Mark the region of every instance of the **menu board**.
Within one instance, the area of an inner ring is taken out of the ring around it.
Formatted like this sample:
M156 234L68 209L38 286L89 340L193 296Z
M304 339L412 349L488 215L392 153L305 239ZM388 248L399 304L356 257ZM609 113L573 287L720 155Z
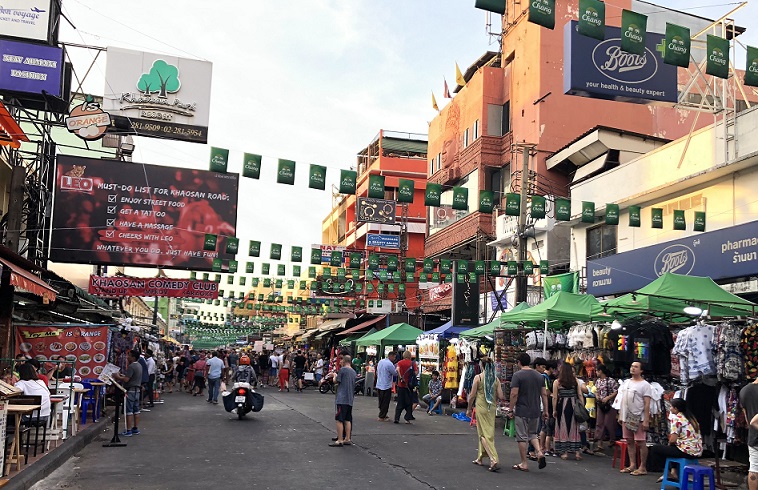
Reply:
M105 326L90 327L86 326L61 327L57 326L16 326L16 352L36 359L40 361L64 359L75 364L76 374L83 378L96 377L101 373L107 361L110 337L109 327Z

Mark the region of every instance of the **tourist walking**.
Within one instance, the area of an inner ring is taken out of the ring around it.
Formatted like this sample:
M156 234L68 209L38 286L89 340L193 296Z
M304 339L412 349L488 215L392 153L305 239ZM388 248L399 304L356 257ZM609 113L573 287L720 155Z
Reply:
M269 358L269 386L275 386L278 382L278 372L280 364L281 359L278 354L274 350L271 354Z
M415 419L412 413L413 400L411 391L413 387L411 385L411 378L416 376L415 365L412 360L412 353L407 350L403 352L403 359L397 363L396 370L398 376L397 391L397 401L394 419L394 423L399 423L400 417L405 410L405 415L404 417L406 424L409 424Z
M389 421L388 412L392 396L392 386L394 374L396 370L394 363L397 354L393 351L388 353L386 358L381 360L377 365L376 380L376 386L379 412L378 421Z
M221 379L224 369L224 362L218 357L218 353L214 351L211 358L207 363L208 367L208 397L207 402L209 403L218 404L218 398Z
M351 435L352 425L352 411L354 399L356 372L351 366L351 357L348 355L344 355L341 360L341 367L337 373L335 382L337 385L337 390L335 402L335 415L337 439L328 445L336 448L345 445L352 445Z
M207 363L204 353L201 353L198 360L193 364L194 373L193 380L194 384L193 391L194 391L193 396L202 395L205 387L205 379L206 375Z
M285 390L289 393L289 379L291 364L290 358L289 354L285 354L282 359L279 370L279 391Z
M494 430L497 402L504 399L501 385L495 374L494 362L489 358L480 358L480 366L481 372L474 377L466 414L469 418L473 416L473 405L476 405L476 422L478 441L478 448L477 457L472 463L483 466L483 457L488 457L490 463L488 471L499 471L499 459L494 440Z
M596 369L597 375L597 379L595 383L596 389L596 427L594 437L596 444L593 452L604 452L603 441L604 437L607 433L608 439L608 447L612 448L615 444L618 424L617 419L618 411L612 405L617 395L619 386L618 381L609 376L610 371L604 364L598 364Z
M115 380L123 383L126 390L125 403L126 420L127 428L121 435L129 437L140 434L138 427L140 411L140 394L142 382L142 367L138 360L140 356L139 352L133 349L129 351L127 356L129 364L124 376L119 373L112 374Z
M642 376L643 370L640 362L633 362L629 370L633 377L625 381L619 388L619 419L622 423L623 435L626 440L630 465L621 469L621 473L626 473L636 476L647 475L646 467L648 452L646 441L646 434L649 427L650 413L650 404L652 396L652 387ZM640 454L640 461L635 458L638 449Z
M527 442L531 443L534 448L540 470L546 467L545 456L540 444L538 431L540 418L547 421L548 415L548 398L543 375L530 367L531 358L527 353L521 353L517 360L520 370L513 374L511 382L510 405L514 411L516 435L521 460L519 464L512 465L514 470L528 471L527 454ZM477 425L480 418L477 411Z
M581 460L581 437L579 429L579 425L574 416L575 410L578 403L584 405L584 398L571 365L567 363L563 363L560 368L558 377L553 387L553 398L554 416L556 423L554 440L555 450L563 460L567 460L569 452L574 452L576 460Z

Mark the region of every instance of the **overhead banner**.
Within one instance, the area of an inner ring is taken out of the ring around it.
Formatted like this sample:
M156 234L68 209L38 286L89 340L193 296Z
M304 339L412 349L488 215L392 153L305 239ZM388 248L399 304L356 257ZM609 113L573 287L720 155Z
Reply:
M758 48L750 46L746 46L747 52L746 66L744 80L745 85L756 87L758 87Z
M663 62L663 57L658 46L664 42L664 36L653 33L647 33L643 53L638 55L624 51L621 46L622 32L619 28L607 26L605 30L605 40L601 41L579 34L576 20L566 24L564 32L564 94L636 103L677 103L677 67Z
M549 29L553 29L555 26L555 0L532 0L529 2L528 21L540 25Z
M0 10L0 36L5 36L47 42L49 35L52 6L50 0L3 0Z
M578 31L581 35L593 38L598 40L603 41L605 37L605 3L599 0L579 0L578 27Z
M729 75L729 40L708 34L706 42L707 47L706 50L707 56L706 69L706 73L720 78L727 79Z
M461 265L466 262L456 261L453 273L456 278L452 283L453 294L451 313L453 326L469 326L472 328L479 325L479 311L480 301L479 294L480 284L475 274L472 275L465 273Z
M568 273L550 276L543 276L542 279L545 300L560 291L574 293L579 293L579 272L571 272Z
M214 259L231 260L234 256L226 252L228 238L235 238L239 174L226 174L197 170L59 155L57 161L50 260L57 262L159 267L211 271ZM218 242L213 250L204 250L206 234L217 236Z
M121 276L104 276L90 275L88 293L97 296L114 298L121 297L156 297L217 299L219 295L219 284L213 281L205 281L181 279L160 278L140 278Z
M758 274L758 220L745 224L704 233L606 257L587 261L587 293L597 296L606 296L634 291L648 284L666 272L696 276L706 276L716 280L754 275Z
M647 30L647 16L643 14L624 9L623 8L621 20L621 49L628 53L644 56L645 54Z
M62 93L63 52L61 48L30 43L0 40L0 88L0 92L14 92L30 94L40 94L44 92L51 96L60 97Z
M360 197L357 199L356 212L356 220L359 222L371 222L385 224L394 224L396 220L396 209L397 203L393 200L377 199Z
M96 377L100 374L107 361L110 341L109 326L24 326L16 325L16 354L23 354L43 362L47 360L65 360L74 363L75 374L83 378Z
M107 57L103 109L111 114L127 117L138 135L202 143L207 143L207 136L209 119L212 66L210 62L111 47L107 47Z
M665 47L664 58L665 63L688 68L690 61L691 37L689 28L670 23L666 23Z

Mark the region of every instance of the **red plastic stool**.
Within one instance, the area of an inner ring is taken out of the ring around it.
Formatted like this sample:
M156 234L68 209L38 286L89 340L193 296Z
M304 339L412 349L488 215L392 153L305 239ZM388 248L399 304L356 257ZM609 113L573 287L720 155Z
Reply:
M620 461L620 469L627 468L626 464L628 452L628 449L626 440L615 441L614 450L612 464L612 468L615 468L617 457ZM636 460L639 465L640 459L640 453L639 448L636 448ZM619 450L621 452L620 459L619 457Z
M476 427L477 423L476 422L476 409L475 406L472 410L472 414L470 423L470 427Z

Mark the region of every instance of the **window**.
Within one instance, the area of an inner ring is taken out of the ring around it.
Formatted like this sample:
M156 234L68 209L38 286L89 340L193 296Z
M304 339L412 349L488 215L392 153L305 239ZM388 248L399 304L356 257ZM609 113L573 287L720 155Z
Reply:
M487 190L493 191L494 195L495 203L499 202L502 196L503 188L503 168L497 168L490 173L489 185Z
M435 160L433 157L429 162L429 170L428 175L432 176L431 175L435 172Z
M587 247L586 256L587 260L596 259L616 254L617 248L617 226L601 225L587 230Z
M478 139L480 135L479 132L479 120L477 120L474 122L473 131L473 138L474 140Z
M511 130L510 123L510 100L503 105L502 112L502 121L501 125L502 129L502 135L508 134Z
M441 170L441 153L438 153L437 158L437 162L436 169L437 171Z
M487 106L487 123L486 134L490 136L503 136L511 131L510 122L510 100L503 105L489 104ZM475 124L475 138L478 138L478 120Z
M470 130L467 128L464 132L464 136L463 147L466 148L468 147L469 143Z

